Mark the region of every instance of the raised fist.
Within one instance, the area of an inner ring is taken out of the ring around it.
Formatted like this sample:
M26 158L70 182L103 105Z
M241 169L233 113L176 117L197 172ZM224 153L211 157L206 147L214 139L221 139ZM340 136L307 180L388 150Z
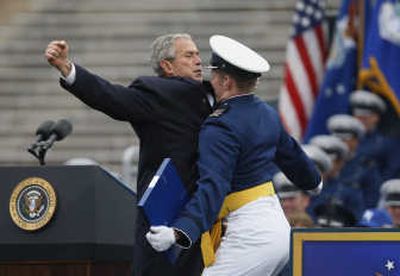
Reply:
M53 41L49 43L45 51L45 56L49 64L56 68L65 76L67 76L70 72L71 68L71 64L68 58L69 48L69 47L66 41L62 40L60 41Z

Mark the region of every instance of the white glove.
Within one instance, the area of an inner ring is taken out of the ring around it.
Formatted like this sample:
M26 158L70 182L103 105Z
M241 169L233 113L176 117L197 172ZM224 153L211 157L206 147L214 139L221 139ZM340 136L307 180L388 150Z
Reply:
M160 252L165 251L171 247L176 241L176 239L173 228L172 228L165 226L150 226L150 231L146 234L146 238L150 244L156 251Z

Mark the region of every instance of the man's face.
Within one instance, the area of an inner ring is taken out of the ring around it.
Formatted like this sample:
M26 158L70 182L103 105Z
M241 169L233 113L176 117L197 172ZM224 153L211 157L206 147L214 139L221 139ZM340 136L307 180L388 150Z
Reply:
M400 227L400 206L387 206L387 209L392 219L393 223L396 227Z
M345 139L342 139L342 141L346 143L349 149L350 153L350 155L353 153L355 153L359 144L359 141L357 137L353 136L353 137Z
M199 81L203 80L202 66L202 62L197 47L193 41L189 39L180 38L175 41L175 58L170 61L172 71L172 75L181 77L188 78Z
M337 157L332 161L332 165L333 165L331 170L327 172L327 179L336 178L339 174L341 170L345 164L345 159Z
M361 122L365 127L368 133L374 130L375 130L380 120L380 118L379 114L375 113L370 113L372 114L362 115L354 115L355 117L361 121Z
M282 199L281 200L281 204L285 214L288 216L292 215L297 212L304 212L308 205L309 201L307 197L300 194L295 196Z

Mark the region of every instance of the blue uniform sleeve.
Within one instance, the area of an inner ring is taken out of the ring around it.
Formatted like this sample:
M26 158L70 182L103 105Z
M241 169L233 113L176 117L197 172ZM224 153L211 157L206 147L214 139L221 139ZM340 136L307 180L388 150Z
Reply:
M89 106L104 113L116 120L138 122L149 119L154 115L153 96L142 89L138 90L139 81L133 83L130 87L126 87L117 84L113 84L98 76L75 64L76 72L76 80L72 85L68 85L62 78L60 81L61 86L77 97Z
M217 218L226 195L230 192L232 179L240 149L239 144L231 129L216 119L208 119L204 125L200 133L198 169L199 167L200 178L197 183L199 187L191 199L186 205L182 213L172 226L186 233L193 242L197 240L202 233L210 229Z
M298 144L293 137L291 137L282 127L281 131L278 144L277 149L275 156L275 162L281 170L295 185L304 190L309 190L313 189L317 187L321 181L321 176L313 162L306 155Z

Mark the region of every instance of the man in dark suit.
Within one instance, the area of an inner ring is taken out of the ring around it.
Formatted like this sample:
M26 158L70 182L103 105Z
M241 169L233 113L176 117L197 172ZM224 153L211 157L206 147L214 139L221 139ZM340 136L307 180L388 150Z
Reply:
M60 83L62 87L91 107L104 113L117 120L129 121L140 140L140 150L137 194L140 199L164 157L171 157L190 194L196 189L195 182L198 175L196 166L197 154L198 133L202 122L211 113L213 97L211 86L203 82L202 65L198 49L190 36L186 34L169 34L157 38L152 45L152 67L158 76L139 77L127 87L113 84L78 65L73 63L68 59L69 47L65 41L52 41L45 50L45 56L49 63L61 72ZM201 254L198 246L184 253L180 258L176 266L172 266L165 260L163 255L155 252L143 237L150 227L142 213L138 211L134 256L134 275L200 275L202 268Z

